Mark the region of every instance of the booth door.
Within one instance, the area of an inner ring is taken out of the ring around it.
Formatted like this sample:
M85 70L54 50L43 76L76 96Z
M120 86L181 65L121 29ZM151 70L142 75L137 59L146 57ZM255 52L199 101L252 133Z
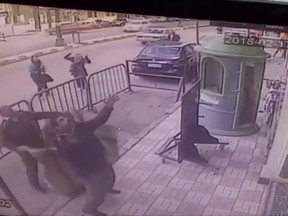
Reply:
M241 73L242 79L241 86L239 94L238 105L238 113L236 123L235 127L239 128L248 127L255 123L257 112L259 97L258 99L260 88L260 87L258 79L258 74L254 65L251 65L243 64L242 75Z

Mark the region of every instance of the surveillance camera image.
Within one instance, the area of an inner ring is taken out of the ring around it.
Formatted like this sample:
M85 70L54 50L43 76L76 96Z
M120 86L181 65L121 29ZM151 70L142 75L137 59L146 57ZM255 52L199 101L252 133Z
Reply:
M179 216L198 215L287 215L288 173L287 123L288 105L286 94L287 74L287 27L264 24L238 23L210 20L201 20L111 12L64 9L0 3L0 211L0 215L15 216L46 216L113 215L117 216L140 215L152 216L175 215Z

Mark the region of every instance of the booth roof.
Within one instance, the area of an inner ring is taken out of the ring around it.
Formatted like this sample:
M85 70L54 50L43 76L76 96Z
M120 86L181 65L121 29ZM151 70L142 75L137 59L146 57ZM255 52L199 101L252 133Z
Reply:
M219 38L214 38L208 41L203 45L195 48L198 52L207 54L215 56L219 56L228 57L258 59L262 59L269 58L270 54L266 53L264 50L259 47L235 45L224 44L224 40L221 36L221 38L217 37Z

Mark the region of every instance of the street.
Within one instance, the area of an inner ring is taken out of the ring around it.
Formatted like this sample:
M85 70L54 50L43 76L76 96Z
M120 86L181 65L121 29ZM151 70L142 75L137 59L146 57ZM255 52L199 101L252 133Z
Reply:
M51 36L43 32L33 35L10 37L7 38L7 42L0 42L0 46L1 50L0 54L0 58L11 56L25 52L28 52L49 47L55 46L56 36L54 35ZM83 42L83 40L87 40L116 35L123 34L123 27L110 27L112 28L107 28L84 31L80 33L80 38ZM171 28L173 27L177 27L178 22L172 22L170 23L159 23L151 24L151 26L162 26ZM64 34L63 37L67 44L73 43L71 34ZM182 26L194 25L195 21L183 22ZM76 39L78 37L75 35Z

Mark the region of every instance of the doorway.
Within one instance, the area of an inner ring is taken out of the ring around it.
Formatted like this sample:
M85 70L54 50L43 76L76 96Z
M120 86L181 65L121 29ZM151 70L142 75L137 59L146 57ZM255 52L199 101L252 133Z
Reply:
M238 98L238 113L236 122L236 126L237 128L241 128L250 127L252 123L253 125L255 122L257 114L258 103L258 99L260 88L259 90L260 87L258 83L258 79L255 66L254 64L250 64L244 63L242 68L241 77L241 86Z

